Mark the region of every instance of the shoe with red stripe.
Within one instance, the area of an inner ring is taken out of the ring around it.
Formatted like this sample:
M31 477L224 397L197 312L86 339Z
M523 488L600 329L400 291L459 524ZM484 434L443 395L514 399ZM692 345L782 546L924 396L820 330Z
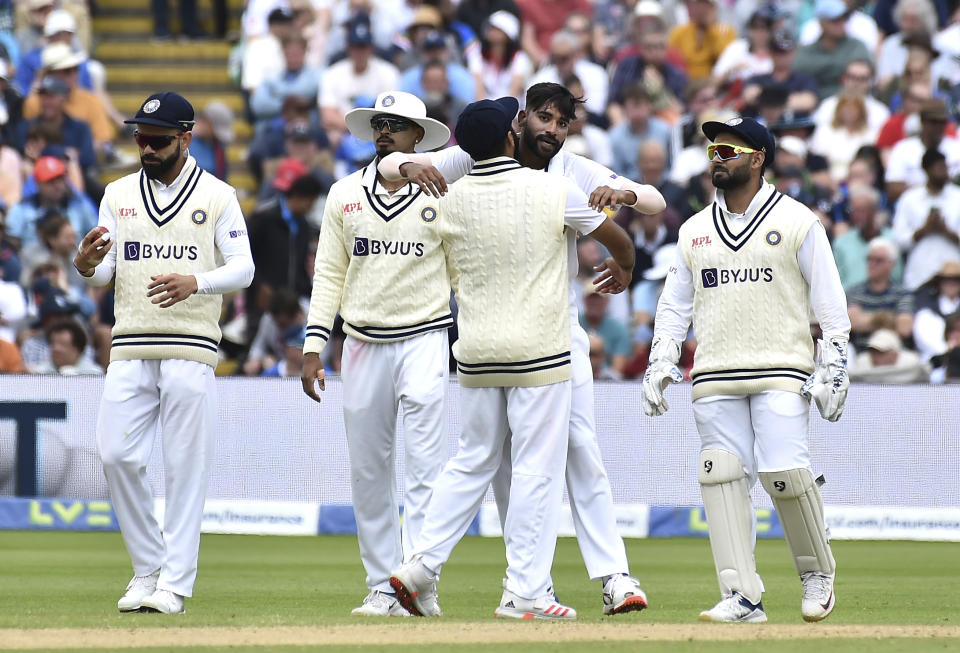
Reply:
M605 584L603 590L603 615L610 615L620 614L633 611L639 611L648 608L647 598L636 579L624 574L614 574Z
M417 555L409 562L403 565L391 575L389 582L396 593L397 600L403 608L415 616L433 617L442 616L442 611L438 603L437 588L437 577L423 564L421 556Z
M509 618L525 620L542 619L573 620L577 618L576 610L557 602L553 594L546 594L536 599L525 599L504 588L501 602L494 614L496 618Z

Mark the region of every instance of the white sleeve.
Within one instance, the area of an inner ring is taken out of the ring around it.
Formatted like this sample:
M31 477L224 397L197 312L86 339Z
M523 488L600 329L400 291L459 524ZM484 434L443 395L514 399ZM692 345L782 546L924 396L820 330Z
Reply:
M99 209L98 226L105 227L114 239L114 244L106 254L103 261L95 268L94 274L89 277L83 277L85 282L89 285L97 287L103 287L110 283L114 276L116 265L118 243L116 241L116 232L117 220L104 197L101 201Z
M567 188L564 221L567 226L582 234L587 235L599 227L607 217L603 214L595 211L589 207L587 195L570 180L565 178Z
M906 158L904 155L903 140L895 145L891 151L887 164L887 169L884 177L887 182L907 182L907 173Z
M567 154L567 173L584 193L588 196L597 188L605 185L620 190L628 190L634 192L637 198L637 202L631 206L642 213L653 214L664 210L666 205L662 195L652 186L640 184L629 179L618 175L608 168L594 161L578 155Z
M628 190L634 193L637 199L632 208L642 213L650 215L662 212L666 207L666 202L662 195L654 186L635 182L626 177L618 177L619 190Z
M797 253L797 259L802 274L810 288L810 301L821 328L824 340L836 337L848 340L851 326L848 315L846 298L831 248L822 224L818 220L808 231Z
M914 211L923 209L925 203L913 202L911 191L907 191L897 203L892 223L892 231L894 240L902 252L908 252L914 245L914 233L923 224L917 225L913 218Z
M217 221L215 235L215 245L225 260L223 265L207 272L195 274L199 294L222 294L249 287L254 275L254 267L244 218L235 195L232 195L231 200Z
M472 170L474 163L473 159L457 145L439 151L424 153L409 153L393 152L378 163L378 172L383 175L385 179L392 181L403 179L399 169L402 164L410 162L425 165L432 165L437 168L449 185L467 174Z
M695 286L692 273L687 265L682 253L678 247L676 254L675 262L668 272L662 292L658 301L654 325L654 337L664 337L683 342L686 338L692 319L694 302Z

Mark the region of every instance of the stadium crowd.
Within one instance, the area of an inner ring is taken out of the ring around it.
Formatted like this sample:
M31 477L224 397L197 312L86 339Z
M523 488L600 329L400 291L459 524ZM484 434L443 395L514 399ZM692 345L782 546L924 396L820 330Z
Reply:
M224 300L221 374L299 376L304 324L324 199L331 183L374 159L374 143L356 139L345 129L344 114L354 107L372 106L377 93L397 88L420 96L430 116L453 127L462 107L478 98L513 95L523 104L525 88L541 80L561 83L586 99L563 147L661 191L668 204L662 213L648 216L623 207L615 218L634 238L637 262L630 292L611 296L594 293L589 280L605 251L590 238L580 240L581 322L591 335L591 359L597 379L636 379L645 370L657 298L674 255L679 225L714 199L700 123L742 115L756 117L777 136L776 164L766 171L771 183L814 210L828 231L847 296L852 326L851 377L855 382L904 383L960 381L960 5L956 0L388 0L248 0L229 68L244 97L252 134L245 161L258 185L256 208L246 217L257 271L251 288ZM104 168L133 164L116 145L129 135L109 97L104 66L91 57L90 7L81 0L0 1L0 201L4 217L0 256L0 372L100 374L109 360L112 291L86 289L70 262L80 236L96 224ZM199 114L190 151L204 170L226 180L234 115L222 102L210 102ZM336 333L324 361L331 373L340 368ZM689 370L696 339L690 336L682 359ZM155 38L170 38L159 21ZM194 21L187 36L203 35Z

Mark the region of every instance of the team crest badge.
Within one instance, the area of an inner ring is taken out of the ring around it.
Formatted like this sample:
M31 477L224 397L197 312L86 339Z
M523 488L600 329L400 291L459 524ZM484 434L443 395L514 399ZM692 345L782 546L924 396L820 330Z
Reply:
M427 223L431 223L436 220L437 216L437 211L435 208L427 206L429 207L424 207L421 211L420 216L423 221Z
M388 95L383 98L382 103L381 103L383 107L389 107L395 104L395 99L392 95Z
M728 120L725 124L728 126L736 126L742 123L742 118L735 118Z
M773 230L767 232L765 236L765 240L769 245L774 246L779 245L782 241L782 236L779 231Z
M205 223L207 219L207 213L201 209L197 209L191 214L191 218L194 224L201 225Z
M144 113L154 113L159 109L160 105L160 101L157 99L151 99L143 105L143 109Z

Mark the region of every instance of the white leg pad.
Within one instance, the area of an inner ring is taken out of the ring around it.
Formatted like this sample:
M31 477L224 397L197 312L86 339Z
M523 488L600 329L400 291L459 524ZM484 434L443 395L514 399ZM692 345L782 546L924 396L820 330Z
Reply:
M743 464L735 454L721 449L706 449L701 452L699 478L709 531L709 536L721 591L725 596L736 591L753 603L760 603L763 589L757 573L753 549L753 510Z
M831 575L835 573L835 564L825 526L822 498L812 473L808 469L800 468L776 472L760 472L759 477L765 490L771 497L780 521L798 573L815 572Z

